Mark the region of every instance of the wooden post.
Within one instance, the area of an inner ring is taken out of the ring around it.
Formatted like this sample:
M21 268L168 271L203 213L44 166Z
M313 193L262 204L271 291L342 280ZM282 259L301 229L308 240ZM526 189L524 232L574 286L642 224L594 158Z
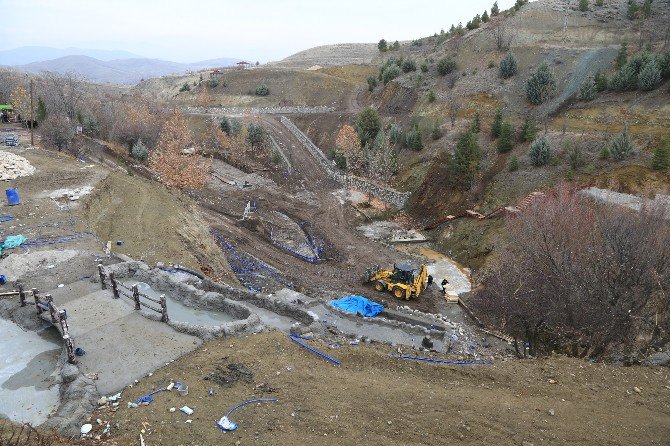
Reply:
M22 284L20 283L19 282L18 286L20 302L21 307L27 306L26 305L26 297L24 289Z
M107 285L106 285L104 269L102 264L98 264L98 270L100 278L101 284L102 289L105 290L107 289Z
M57 323L56 315L57 313L55 308L53 304L53 299L52 295L48 294L46 295L45 296L45 300L47 304L48 305L52 323L55 324Z
M133 297L135 304L135 310L139 310L141 309L140 302L140 296L138 286L137 284L136 284L132 286L132 289Z
M42 315L41 314L43 310L40 305L39 296L39 290L35 288L34 288L31 290L34 298L36 309L38 315Z
M76 358L74 352L74 343L72 339L70 338L69 334L65 334L63 337L64 342L66 347L68 357L68 361L71 365L76 363Z
M69 327L67 323L67 318L66 311L63 309L58 311L58 318L62 329L64 333L69 331Z
M160 298L160 303L162 311L162 315L161 322L165 322L165 323L169 322L169 318L168 315L166 302L165 295L161 295Z
M113 272L109 272L109 277L114 298L118 298L120 297L118 289L116 280Z

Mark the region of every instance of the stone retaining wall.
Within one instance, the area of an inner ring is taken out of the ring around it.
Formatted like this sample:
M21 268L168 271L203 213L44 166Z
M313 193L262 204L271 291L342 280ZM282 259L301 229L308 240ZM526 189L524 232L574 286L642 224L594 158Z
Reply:
M404 207L411 195L409 192L401 192L371 182L352 175L345 175L341 173L334 168L333 164L317 146L289 119L282 115L281 121L284 126L302 143L322 166L331 178L348 187L360 190L371 195L380 200L399 208Z
M182 110L186 113L191 114L231 115L287 114L317 114L334 112L335 108L327 106L308 106L286 106L264 107L187 107Z

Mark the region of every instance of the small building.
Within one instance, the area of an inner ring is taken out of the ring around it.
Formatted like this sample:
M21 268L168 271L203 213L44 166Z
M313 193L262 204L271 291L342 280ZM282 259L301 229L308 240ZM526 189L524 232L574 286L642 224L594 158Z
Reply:
M250 67L251 65L251 63L245 61L241 61L236 64L238 69L245 69Z
M5 123L9 122L14 119L13 108L11 105L6 105L0 104L0 122Z

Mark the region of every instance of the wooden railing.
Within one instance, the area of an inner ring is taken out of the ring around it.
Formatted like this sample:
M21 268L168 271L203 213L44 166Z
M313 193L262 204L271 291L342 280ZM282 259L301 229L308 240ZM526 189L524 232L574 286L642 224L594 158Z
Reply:
M161 322L169 323L169 318L167 308L165 295L162 295L157 299L140 292L137 285L128 287L121 282L117 281L113 272L106 274L103 265L99 263L98 268L101 284L103 290L107 289L107 281L112 290L113 298L125 297L133 301L135 305L134 309L139 310L143 307L161 314ZM142 298L154 303L159 304L160 309L150 304L143 302Z

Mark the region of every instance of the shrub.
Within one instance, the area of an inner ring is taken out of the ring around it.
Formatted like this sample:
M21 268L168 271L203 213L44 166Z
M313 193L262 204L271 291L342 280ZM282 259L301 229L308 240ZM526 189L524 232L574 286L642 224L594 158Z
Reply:
M398 125L394 123L390 126L389 133L389 140L391 144L399 144L403 139L403 135L402 128Z
M528 142L533 141L536 137L537 132L537 128L533 120L527 117L522 127L519 138L523 142Z
M627 62L628 57L627 48L627 43L623 42L618 52L616 60L616 67L617 69L621 69Z
M662 76L667 78L670 77L670 50L668 50L660 56L659 56L658 60L658 64L661 71Z
M459 137L451 164L451 168L454 182L460 188L464 190L470 189L475 178L476 173L478 172L481 158L481 152L477 137L478 136L469 131Z
M399 41L396 40L390 48L390 50L396 51L400 49L400 45Z
M423 149L422 136L420 131L417 125L415 125L406 133L405 138L405 146L414 150L419 150Z
M589 1L587 0L579 0L579 10L583 12L584 12L588 11L589 7Z
M640 9L638 4L636 0L628 0L627 18L630 20L634 20L638 17L639 9Z
M602 92L608 89L608 80L607 76L598 71L595 75L594 80L596 87L597 92Z
M268 96L270 93L270 91L267 85L264 84L258 85L255 90L255 94L258 96Z
M599 7L602 7L604 4L604 0L595 0L595 5Z
M228 135L232 134L231 133L231 125L229 119L225 117L219 122L219 127L222 131Z
M401 68L404 73L413 72L411 71L416 71L416 64L413 60L409 59L407 59L403 61Z
M617 135L611 139L607 147L609 153L611 157L615 160L620 161L626 158L633 153L634 147L628 131L628 126L626 125L623 132Z
M382 75L382 79L384 84L386 84L399 76L401 72L400 70L395 64L384 69Z
M670 165L670 141L665 138L654 151L653 155L652 164L652 168L656 170L666 170Z
M381 128L381 120L377 111L371 107L367 107L358 114L356 121L355 128L360 140L361 145L365 146L368 141L373 141Z
M433 90L429 90L428 95L427 93L427 98L429 103L433 103L436 99L436 96Z
M510 78L516 74L518 70L518 63L516 58L512 52L508 52L506 56L501 60L499 68L500 77L504 79Z
M237 136L241 133L242 129L242 124L238 121L234 119L230 119L230 135L233 136Z
M548 164L551 158L551 148L546 138L542 137L535 140L531 145L529 151L529 157L532 165L537 167L542 166Z
M601 150L599 156L600 159L603 160L608 160L612 157L611 156L609 149L607 145L605 145Z
M481 129L481 120L479 112L477 111L473 120L471 127L471 131L474 133L480 133Z
M179 92L190 91L191 88L189 84L185 82L179 90Z
M631 91L637 89L638 85L638 77L632 66L626 65L616 72L612 77L609 82L609 88L616 91Z
M428 66L425 62L421 64L420 68L423 73L427 73L429 71L429 67Z
M431 136L432 140L439 140L443 135L443 133L440 127L436 121L431 131Z
M386 40L385 39L381 39L378 44L378 47L379 51L384 52L386 52L388 49L388 45Z
M497 138L500 136L503 120L503 112L502 108L498 108L495 113L494 120L492 126L491 131L493 138Z
M540 105L553 96L556 90L556 80L553 72L546 63L542 63L526 82L525 90L528 101L532 104L536 105Z
M512 156L508 165L508 169L510 172L514 172L518 170L519 168L520 167L518 158L516 156Z
M497 16L499 13L499 8L498 3L499 2L495 1L492 6L491 11L491 16Z
M578 99L582 101L591 101L596 98L597 92L597 88L594 77L590 77L580 86L580 90L578 94Z
M208 84L210 88L215 88L219 85L219 81L216 79L213 79L209 80Z
M481 20L484 24L485 23L489 22L490 18L486 9L481 16Z
M518 11L522 6L526 4L528 0L516 0L516 2L513 8L514 8L515 11Z
M368 88L371 93L377 85L377 79L376 77L371 75L367 78Z
M568 144L566 149L568 159L568 163L571 168L576 170L581 167L585 164L584 157L583 153L579 145Z
M261 125L250 123L247 127L247 139L249 143L250 143L252 147L256 147L260 146L264 143L266 135L265 130Z
M638 86L641 90L646 91L650 91L656 88L660 85L662 79L661 70L658 65L655 59L651 59L643 66L639 73L638 78Z
M437 65L437 70L440 75L445 76L451 73L457 69L457 65L455 61L450 57L445 57L440 60Z
M133 146L131 150L131 153L132 157L140 161L144 161L147 159L148 155L148 149L142 142L140 138Z
M501 126L500 136L497 142L497 148L498 152L503 153L509 152L513 146L513 134L514 130L512 126L509 122L504 121Z
M490 59L492 60L489 60L487 67L490 69L495 67L496 65L494 61L494 60Z

